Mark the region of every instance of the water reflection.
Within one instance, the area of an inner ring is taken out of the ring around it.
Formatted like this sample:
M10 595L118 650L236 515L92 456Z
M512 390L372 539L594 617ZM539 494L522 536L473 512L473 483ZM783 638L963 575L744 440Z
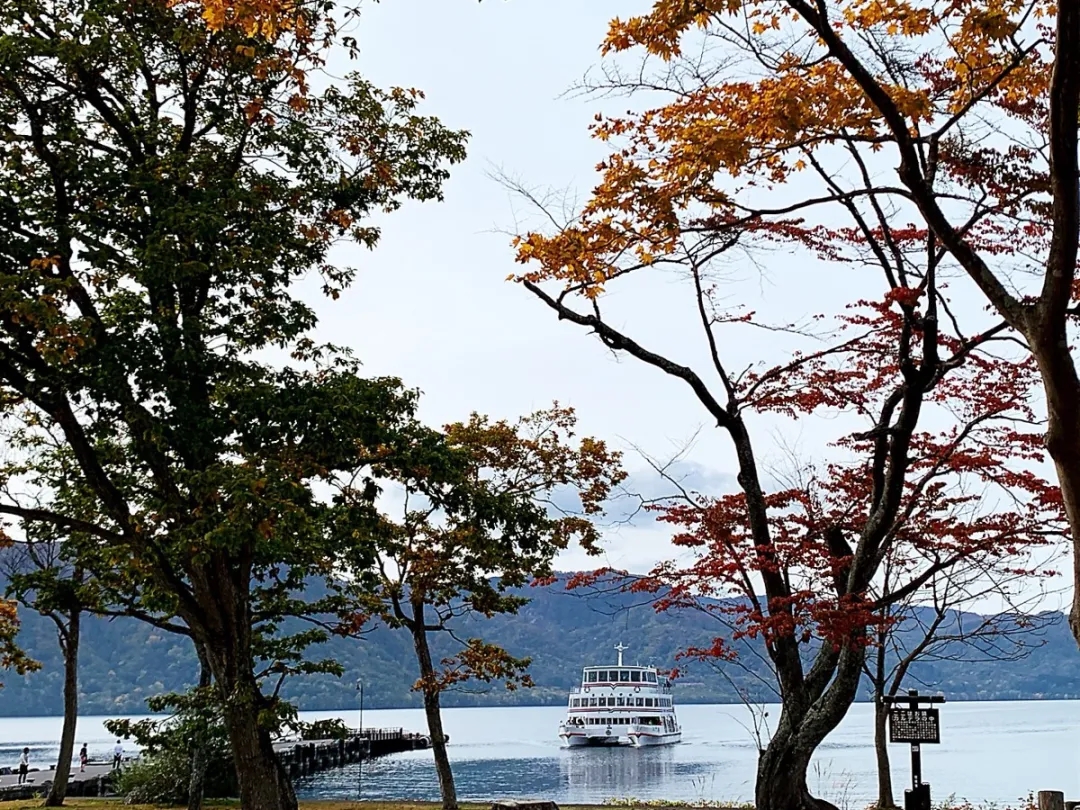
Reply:
M672 748L634 749L627 747L579 749L570 749L558 760L560 777L570 795L593 795L604 793L606 797L618 796L648 797L660 786L674 781L676 764Z
M321 773L298 781L296 787L298 795L304 799L340 799L360 794L366 800L396 800L433 801L439 798L437 777L430 758L403 755L381 759L364 765L363 774L358 773L356 765ZM550 797L565 802L568 794L555 762L550 759L517 759L485 760L473 759L453 762L454 777L459 799L466 801L489 801L495 798Z
M697 761L678 761L673 748L639 749L621 747L559 751L555 756L506 759L464 759L453 762L455 780L460 799L480 801L503 797L542 797L564 802L598 803L615 797L660 798L676 795L687 798L708 793L707 784L716 765ZM363 773L362 796L367 799L391 799L432 800L438 798L438 786L430 759L419 756L387 757L366 765ZM356 794L358 773L353 767L323 773L297 783L298 794L307 799L341 798Z

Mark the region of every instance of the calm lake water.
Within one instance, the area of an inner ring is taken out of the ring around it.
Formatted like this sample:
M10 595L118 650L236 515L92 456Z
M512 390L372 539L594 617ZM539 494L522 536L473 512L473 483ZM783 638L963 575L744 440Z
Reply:
M518 797L545 797L564 803L598 803L615 797L720 800L751 798L756 756L746 708L726 705L679 706L685 740L679 745L655 749L560 749L556 731L564 710L557 707L523 707L447 709L444 716L460 798L477 800ZM957 703L941 706L943 744L924 747L924 779L931 784L935 800L953 795L977 802L1016 803L1019 798L1039 789L1063 790L1069 799L1080 799L1080 701ZM812 789L842 807L861 808L874 798L875 785L871 705L859 703L819 751L810 779ZM412 752L366 763L361 774L355 766L321 774L298 783L298 792L305 798L351 798L357 796L358 782L364 798L436 799L439 794L430 752ZM30 745L35 764L48 764L55 755L60 718L0 719L0 765L15 763L21 745ZM421 710L366 710L364 725L424 730ZM108 738L99 718L83 718L79 724L78 740L104 756L115 741ZM910 777L908 746L892 745L893 773L899 799ZM305 720L340 716L355 726L357 713L302 713Z

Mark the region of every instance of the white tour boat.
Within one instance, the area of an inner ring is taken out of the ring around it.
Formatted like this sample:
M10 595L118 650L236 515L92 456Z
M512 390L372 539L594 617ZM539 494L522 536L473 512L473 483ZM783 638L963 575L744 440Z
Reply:
M567 717L560 726L559 736L567 747L628 744L639 747L673 744L681 741L681 730L675 714L670 683L653 667L629 666L623 664L623 651L628 648L620 644L614 648L618 651L618 663L613 667L584 667L581 686L573 689L569 697Z

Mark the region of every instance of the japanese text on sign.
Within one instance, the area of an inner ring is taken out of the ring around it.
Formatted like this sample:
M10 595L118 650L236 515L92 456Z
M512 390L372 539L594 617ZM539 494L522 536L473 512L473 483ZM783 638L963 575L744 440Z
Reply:
M896 743L940 743L939 711L935 709L892 708L889 712L890 741Z

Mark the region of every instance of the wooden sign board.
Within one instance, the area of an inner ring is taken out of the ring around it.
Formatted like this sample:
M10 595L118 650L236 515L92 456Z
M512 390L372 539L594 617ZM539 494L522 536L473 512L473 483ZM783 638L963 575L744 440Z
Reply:
M904 708L894 707L889 710L889 721L890 741L894 743L903 743L925 744L940 743L940 733L939 710L932 708Z

